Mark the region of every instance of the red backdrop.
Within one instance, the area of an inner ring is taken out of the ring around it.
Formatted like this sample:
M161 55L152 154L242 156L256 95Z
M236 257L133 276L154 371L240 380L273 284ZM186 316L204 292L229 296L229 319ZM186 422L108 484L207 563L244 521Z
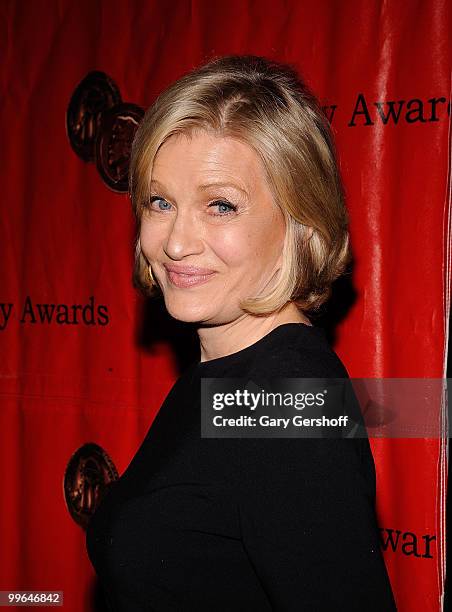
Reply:
M336 136L351 218L352 243L355 259L353 282L356 297L336 326L334 347L353 377L444 377L446 334L450 305L450 173L451 5L445 1L283 1L203 0L106 2L55 0L25 2L4 0L0 5L0 107L2 211L0 229L0 339L2 351L0 366L1 430L0 589L64 590L64 608L75 612L94 610L94 573L86 554L84 530L72 520L64 502L63 478L70 456L86 442L95 441L107 451L121 473L129 463L178 373L175 349L161 332L162 318L131 288L134 224L127 196L109 190L92 163L83 162L71 148L65 126L67 106L77 84L92 70L104 71L117 83L123 99L147 108L162 89L188 70L216 54L252 53L294 63L326 106ZM377 467L378 509L384 555L400 611L439 611L443 581L445 442L429 439L371 440Z

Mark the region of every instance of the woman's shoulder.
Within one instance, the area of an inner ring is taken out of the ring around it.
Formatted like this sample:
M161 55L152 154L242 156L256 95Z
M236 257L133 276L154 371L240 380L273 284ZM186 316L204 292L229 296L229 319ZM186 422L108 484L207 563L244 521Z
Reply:
M250 373L272 377L347 378L349 377L346 367L328 342L325 332L322 328L300 324L287 324L275 329L275 333L269 336L269 342L258 346L249 362Z

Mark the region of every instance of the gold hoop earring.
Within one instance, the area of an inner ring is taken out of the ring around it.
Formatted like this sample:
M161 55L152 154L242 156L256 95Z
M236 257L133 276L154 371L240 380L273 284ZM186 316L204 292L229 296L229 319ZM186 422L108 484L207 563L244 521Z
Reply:
M155 280L152 274L151 267L151 265L148 265L147 268L149 278L151 285L156 285Z

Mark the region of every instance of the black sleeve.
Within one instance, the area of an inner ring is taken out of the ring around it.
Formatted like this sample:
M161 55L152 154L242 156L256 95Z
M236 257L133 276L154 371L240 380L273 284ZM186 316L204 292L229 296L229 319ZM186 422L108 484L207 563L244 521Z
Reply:
M379 545L374 507L374 483L366 454L371 452L367 440L337 439L279 439L241 439L240 444L240 469L237 480L237 499L244 548L275 611L286 612L297 611L392 611L396 609L388 577Z

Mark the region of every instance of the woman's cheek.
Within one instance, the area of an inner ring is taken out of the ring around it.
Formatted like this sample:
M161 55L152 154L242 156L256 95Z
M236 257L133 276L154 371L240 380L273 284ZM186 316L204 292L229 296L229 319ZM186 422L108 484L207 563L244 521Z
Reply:
M232 265L242 263L255 252L254 238L253 233L244 228L232 227L216 228L216 232L209 232L209 240L211 248L215 251L216 255L224 261L228 262Z
M164 240L165 236L164 228L158 224L152 224L148 223L141 226L140 233L140 242L142 251L148 259L154 259L160 248Z

